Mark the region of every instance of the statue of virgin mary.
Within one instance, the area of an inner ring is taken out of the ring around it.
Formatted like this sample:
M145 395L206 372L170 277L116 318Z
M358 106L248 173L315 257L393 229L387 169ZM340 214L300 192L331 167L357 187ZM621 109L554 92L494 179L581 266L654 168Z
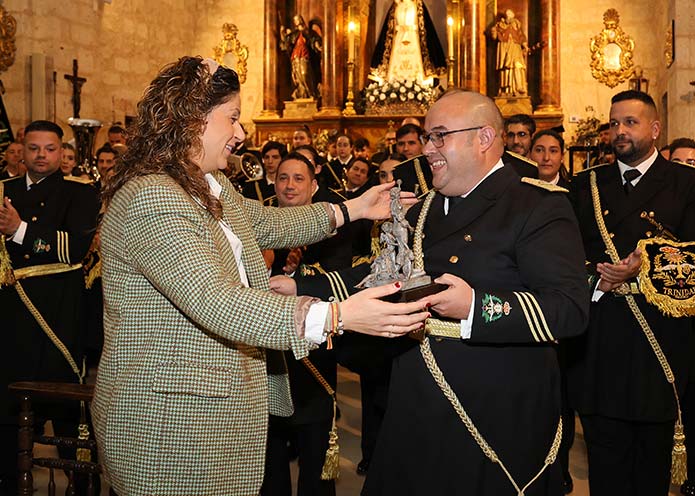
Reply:
M389 9L374 50L371 62L371 72L374 76L388 81L395 80L406 80L416 82L422 82L434 77L446 75L446 60L434 25L422 0L395 0Z

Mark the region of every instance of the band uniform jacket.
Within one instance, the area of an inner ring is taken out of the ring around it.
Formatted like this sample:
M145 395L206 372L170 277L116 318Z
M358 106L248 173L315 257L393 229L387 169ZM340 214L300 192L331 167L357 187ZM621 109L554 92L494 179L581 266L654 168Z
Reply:
M274 184L269 184L264 176L257 180L246 181L242 187L242 195L250 199L258 200L266 206L277 206L276 194L275 191Z
M6 239L6 246L14 269L49 264L79 264L87 252L95 232L98 211L96 191L90 186L65 179L59 170L27 189L25 176L20 176L4 181L5 196L9 198L27 227L22 245ZM7 420L9 405L14 404L7 391L7 383L23 380L44 380L77 382L77 377L65 358L45 334L12 286L0 287L0 308L4 342L0 356L3 364L0 374L0 401L3 419L16 423L16 416ZM82 270L76 265L76 270L55 274L25 278L20 281L26 293L50 327L65 345L80 367L85 335L85 310L83 296L84 283Z
M590 323L586 334L569 342L569 390L572 406L584 415L594 414L634 421L661 422L675 419L676 411L673 391L640 326L629 309L625 298L607 292L596 302L591 304ZM654 212L654 218L683 241L695 241L695 171L688 166L671 163L659 156L628 196L624 193L618 163L591 168L596 174L603 218L621 260L635 250L638 240L649 237L656 229L640 216L641 212ZM678 391L682 395L694 351L692 318L670 318L662 315L656 307L649 305L640 293L635 298L672 368ZM571 195L580 225L588 262L593 274L597 262L610 262L596 223L589 184L589 172L584 171L573 178ZM592 292L597 281L593 278L590 283Z
M303 300L269 293L268 274L260 250L315 242L329 235L330 225L326 204L283 209L267 208L238 194L223 175L215 171L214 176L222 186L223 220L243 244L242 260L251 288L243 287L231 247L217 221L166 175L151 175L131 180L117 192L105 214L101 230L105 313L105 340L92 409L100 454L108 478L118 495L210 495L215 494L258 495L262 480L268 414L291 415L288 376L267 374L265 347L274 350L292 349L297 359L307 355L309 345L296 334L295 314Z
M466 280L475 290L472 333L470 340L428 338L440 368L478 429L522 487L543 467L560 419L560 380L554 340L582 333L588 317L589 294L584 280L583 255L577 223L566 195L524 183L513 169L505 166L484 180L473 192L444 215L442 195L437 194L426 218L423 243L425 271L433 278L447 272ZM400 494L496 495L513 493L513 487L499 467L487 459L433 379L424 362L417 344L413 339L408 349L393 360L387 409L363 493L369 495ZM527 495L554 495L560 492L561 476L556 463L525 491ZM324 277L337 294L355 290L335 272ZM407 212L411 225L415 225L422 203ZM508 302L508 313L493 311L489 301L498 301L503 309Z

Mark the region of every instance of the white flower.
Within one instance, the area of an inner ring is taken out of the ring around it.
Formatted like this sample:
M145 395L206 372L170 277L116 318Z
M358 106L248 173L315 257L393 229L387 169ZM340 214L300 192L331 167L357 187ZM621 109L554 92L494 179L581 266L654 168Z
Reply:
M405 86L410 89L411 87L412 89L413 85L412 81L406 81Z
M417 95L417 99L418 101L422 101L423 97L424 96L420 93L418 94Z
M400 98L401 101L405 102L406 100L406 96L403 94L401 94L399 98Z
M415 94L411 91L410 93L409 91L407 96L409 100L413 100L415 98Z
M383 101L383 99L384 101L386 97L385 94L381 93L379 96L379 100Z
M406 88L403 86L401 86L399 90L401 92L399 93L404 93L406 92Z
M395 92L391 92L389 95L389 98L394 99L398 98L397 97L397 94Z
M370 95L369 98L369 102L373 102L372 103L375 101L375 97L374 95Z
M416 92L420 92L421 90L421 88L416 84L415 86L414 84L414 89Z
M400 87L400 83L398 81L394 81L393 84L393 88L398 89Z

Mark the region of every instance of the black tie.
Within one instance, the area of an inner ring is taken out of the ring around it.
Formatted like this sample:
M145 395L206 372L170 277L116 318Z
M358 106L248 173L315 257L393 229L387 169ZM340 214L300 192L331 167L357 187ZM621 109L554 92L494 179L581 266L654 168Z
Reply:
M632 183L632 181L639 177L642 174L636 169L630 169L623 172L623 176L625 180L624 189L626 194L630 194L634 189L635 186Z
M452 197L447 197L448 199L448 213L450 213L455 206L461 203L464 199L463 197L459 196L456 196Z

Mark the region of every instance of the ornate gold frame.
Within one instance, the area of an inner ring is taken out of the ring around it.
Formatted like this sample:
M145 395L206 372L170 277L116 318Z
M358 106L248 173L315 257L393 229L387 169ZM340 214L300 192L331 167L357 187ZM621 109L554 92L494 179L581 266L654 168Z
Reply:
M223 38L219 44L214 49L214 58L219 64L224 64L224 58L227 53L231 53L236 56L236 67L233 67L239 75L241 85L246 81L247 73L248 47L241 44L237 37L238 29L235 24L226 23L222 26Z
M674 43L675 20L671 20L671 24L667 30L666 35L666 40L664 48L664 52L665 64L667 68L670 68L674 61L675 56Z
M619 15L616 9L609 9L603 14L604 29L591 39L590 45L591 57L590 67L594 78L612 88L631 77L634 66L633 58L634 44L632 37L625 33L619 25Z
M15 37L17 24L15 18L10 14L6 10L3 6L0 6L0 73L5 71L14 63L16 50Z

